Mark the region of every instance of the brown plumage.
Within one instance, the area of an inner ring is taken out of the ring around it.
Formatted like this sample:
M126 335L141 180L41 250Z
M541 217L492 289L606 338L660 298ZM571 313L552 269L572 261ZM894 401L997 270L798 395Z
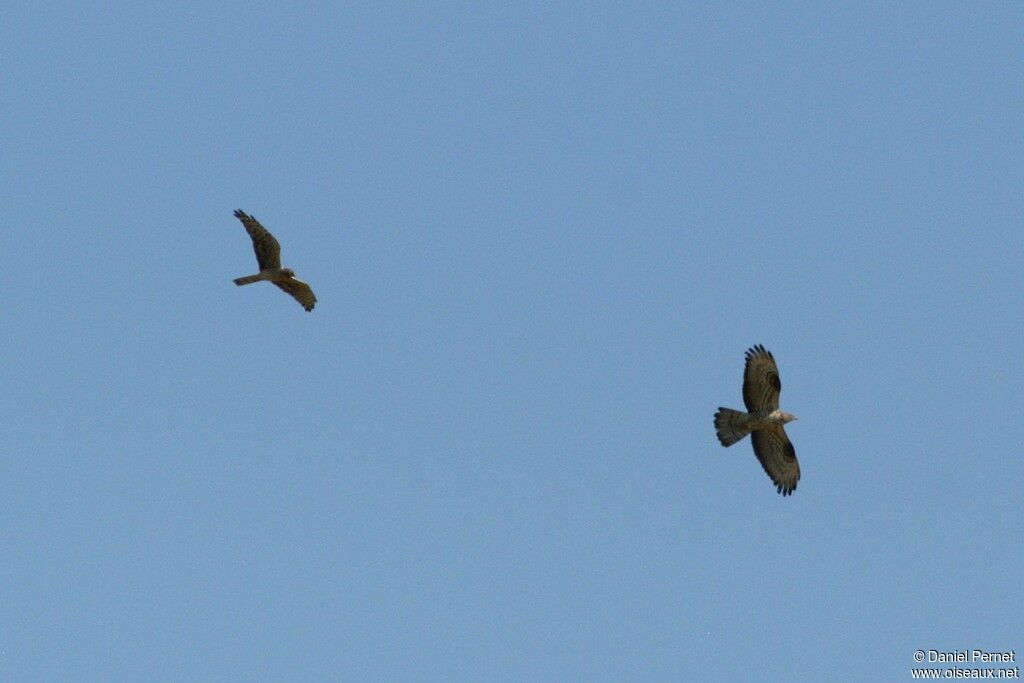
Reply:
M716 434L723 446L729 446L750 434L754 451L763 468L783 496L791 494L795 489L800 478L800 470L793 446L785 432L784 425L797 417L779 410L779 400L781 384L776 363L772 354L761 345L756 345L747 351L742 393L747 412L721 407L715 415Z
M240 210L236 210L234 214L243 224L252 241L260 272L254 275L236 278L234 284L241 286L260 281L267 281L271 282L297 300L306 311L312 311L317 300L310 286L306 283L296 278L293 270L281 267L280 252L280 245L270 232L265 229L256 219Z

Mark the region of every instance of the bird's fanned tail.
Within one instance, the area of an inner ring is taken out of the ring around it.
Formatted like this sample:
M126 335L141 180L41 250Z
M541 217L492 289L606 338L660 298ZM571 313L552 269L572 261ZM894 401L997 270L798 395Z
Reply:
M751 430L748 426L749 414L720 406L714 417L714 422L717 436L723 446L727 447L739 441L749 434Z

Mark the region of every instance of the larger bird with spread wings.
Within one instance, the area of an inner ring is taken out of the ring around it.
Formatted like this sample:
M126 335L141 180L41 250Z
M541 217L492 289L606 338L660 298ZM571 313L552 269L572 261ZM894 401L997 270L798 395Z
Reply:
M781 386L777 366L772 354L761 345L756 345L747 351L742 393L747 412L720 407L715 415L714 422L717 436L723 446L728 447L751 433L753 449L764 470L783 496L790 495L795 489L800 477L800 470L794 448L784 429L784 425L798 418L779 409Z
M290 295L300 303L306 311L312 311L317 300L311 288L307 283L297 279L292 269L281 267L280 246L278 242L256 219L240 210L236 210L234 214L243 224L252 241L260 272L257 274L233 279L236 285L241 286L260 281L269 281Z

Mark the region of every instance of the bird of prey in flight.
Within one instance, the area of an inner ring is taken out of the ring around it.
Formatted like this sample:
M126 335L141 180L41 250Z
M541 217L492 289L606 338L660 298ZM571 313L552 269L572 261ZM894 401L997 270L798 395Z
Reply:
M312 311L317 300L311 288L307 283L296 278L293 269L281 267L279 243L256 219L240 210L236 210L234 214L242 223L251 239L260 271L258 274L237 278L234 283L241 286L260 281L271 282L294 298L308 311Z
M790 495L795 489L800 477L800 470L794 448L784 429L784 425L798 418L779 409L779 399L781 388L777 365L771 353L761 345L756 345L747 351L742 392L747 412L720 407L714 417L717 436L723 446L727 447L751 434L753 449L764 470L783 496Z

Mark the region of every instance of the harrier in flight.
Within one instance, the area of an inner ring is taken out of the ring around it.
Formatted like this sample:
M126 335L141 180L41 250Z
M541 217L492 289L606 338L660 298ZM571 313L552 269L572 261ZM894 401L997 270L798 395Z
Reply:
M234 214L242 223L252 240L260 273L235 279L234 283L239 286L245 285L260 281L269 281L293 297L308 311L312 311L317 300L311 288L307 283L297 279L292 269L281 267L279 243L256 219L240 210L236 210Z
M800 470L794 448L784 429L784 425L798 418L779 409L779 399L781 388L777 365L771 353L758 344L747 351L742 393L747 412L720 407L714 417L717 436L723 446L730 446L751 433L753 449L764 470L783 496L790 495L795 489L800 477Z

